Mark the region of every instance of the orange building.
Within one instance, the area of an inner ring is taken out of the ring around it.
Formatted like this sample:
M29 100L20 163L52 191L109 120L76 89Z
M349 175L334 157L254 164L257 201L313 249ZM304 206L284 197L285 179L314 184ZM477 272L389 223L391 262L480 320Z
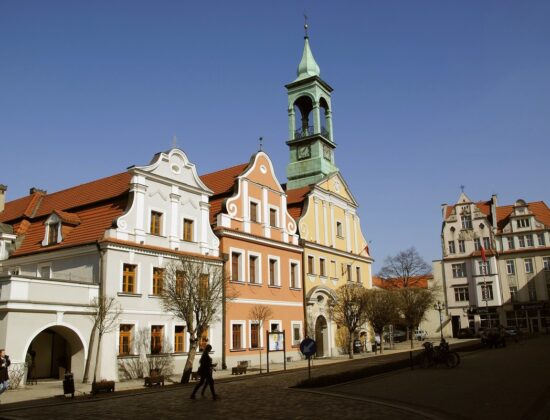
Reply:
M267 331L285 332L285 348L287 358L299 358L299 344L304 335L304 321L302 269L302 249L299 245L296 223L287 211L287 197L275 175L272 163L267 154L261 151L253 155L249 163L236 166L202 176L202 181L215 193L210 201L211 207L210 217L215 232L220 239L220 253L224 257L226 273L229 279L224 314L223 346L226 366L233 367L243 360L255 365L260 363L260 351L265 365L266 349L270 349L270 362L283 362L283 334L267 336ZM259 308L269 308L270 313L262 323L252 313Z

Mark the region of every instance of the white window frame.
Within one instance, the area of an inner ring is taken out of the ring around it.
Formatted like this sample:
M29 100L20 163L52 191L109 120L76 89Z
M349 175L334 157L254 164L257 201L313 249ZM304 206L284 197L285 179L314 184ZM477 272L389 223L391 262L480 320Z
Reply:
M246 339L247 335L246 330L246 324L247 324L245 320L231 320L230 323L230 332L229 330L230 338L230 350L236 351L239 350L244 350L247 348L246 344ZM233 340L233 325L241 325L242 330L241 333L241 343L240 347L236 348L235 348Z
M524 265L525 273L526 273L530 274L534 272L534 268L533 259L531 258L525 258L524 261Z
M302 287L301 274L300 265L300 261L291 259L289 261L289 287L293 289L301 289ZM293 288L291 284L292 268L293 270L292 264L296 264L295 271L296 269L295 276L297 285Z
M513 236L509 236L508 238L507 236L507 241L508 249L511 250L515 249L515 240Z
M148 211L148 219L147 230L149 235L156 236L166 237L166 211L167 210L149 206ZM161 214L161 225L160 234L158 235L151 233L151 220L152 212L156 212Z
M298 320L292 320L291 323L291 345L294 346L298 346L303 339L303 322ZM299 338L298 342L294 342L294 327L298 325L299 331Z
M196 243L200 242L200 241L197 235L198 230L197 227L197 219L194 217L186 216L182 216L181 219L182 224L179 230L180 230L181 234L181 239L183 242L190 243ZM189 220L193 222L192 233L192 241L186 241L184 238L184 227L185 223L184 222L185 220Z
M49 233L51 225L58 224L57 241L56 243L60 243L63 241L62 232L62 222L60 218L55 214L51 214L44 224L45 224L45 236L41 244L43 246L54 245L49 243Z
M311 275L315 275L316 273L315 269L316 267L316 256L312 254L308 254L306 257L306 269L308 270L307 274ZM311 266L313 270L313 271L310 272L309 269L309 259L312 258L312 262Z
M456 253L455 242L454 240L450 240L452 241L448 241L448 248L449 254L454 254Z
M319 276L324 278L328 278L327 265L327 259L322 257L320 257L318 258L319 262ZM324 270L320 269L323 267L323 266L324 263Z
M251 284L261 285L262 283L262 254L257 252L249 251L248 254L247 259L247 263L248 283ZM255 257L256 259L256 271L255 275L256 281L255 283L251 283L250 280L251 279L250 272L250 261L251 257Z
M508 275L514 275L516 274L515 261L513 260L506 260L506 271Z
M550 271L550 257L543 257L543 270L546 271Z
M489 275L491 274L490 270L490 266L489 261L478 260L478 269L479 275ZM484 270L485 267L485 272Z
M269 220L265 222L268 223L270 227L275 228L280 228L280 208L272 205L268 205L268 216ZM271 210L275 210L276 213L275 218L276 223L275 226L271 225Z
M248 325L249 325L248 332L248 348L252 350L256 350L265 348L264 347L264 341L263 330L264 326L259 322L256 320L249 320ZM253 325L259 325L259 348L252 348L251 345L251 333L252 329L251 326Z
M537 236L537 242L538 246L546 246L546 241L544 232L542 233L538 233Z
M465 302L469 301L469 290L468 286L460 286L454 288L454 294L455 302ZM461 297L465 297L462 300Z
M163 334L162 335L162 351L158 354L165 354L165 344L169 343L170 342L170 338L169 337L167 341L166 334L166 332L169 331L167 327L168 323L164 322L149 321L148 323L149 345L148 354L153 354L151 353L152 335L152 326L161 326ZM174 331L173 332L173 328L170 333L173 335ZM173 352L173 347L172 350Z
M525 240L527 248L528 247L533 247L534 245L534 239L532 234L527 234L529 235L525 235Z
M121 261L119 268L119 293L127 294L127 293L131 295L136 294L141 294L141 276L140 274L141 264L134 262L125 261ZM123 292L123 284L124 266L125 264L134 265L137 267L135 272L136 276L136 282L135 293ZM152 283L151 285L151 291L152 289ZM152 269L151 272L152 274Z
M481 295L482 301L490 301L494 299L494 292L493 288L492 283L487 283L486 285L482 284L480 285L481 291ZM489 291L490 291L490 297L485 295L484 290Z
M343 226L344 226L341 220L337 220L335 221L336 225L336 236L341 239L344 238Z
M519 248L525 248L526 246L526 244L525 239L526 239L524 235L519 235L518 238L519 244Z
M170 342L172 349L172 353L179 354L184 354L188 353L189 349L185 347L188 347L189 347L189 344L186 346L186 343L190 343L189 342L188 338L187 340L188 331L187 327L185 323L180 321L177 321L172 323ZM185 351L176 353L175 350L175 328L178 327L183 327L184 329L184 350Z
M262 205L261 201L254 198L249 198L248 206L249 208L248 209L249 221L255 223L262 223ZM253 221L251 217L251 204L253 203L257 205L257 213L256 211L257 220Z
M451 265L451 269L453 277L454 278L462 278L467 277L467 272L465 263L457 263ZM463 274L461 275L455 275L455 272L454 267L459 267L457 266L461 266L462 268L459 273L457 269L457 273L459 274Z
M272 255L268 255L268 264L267 277L268 275L267 283L269 287L281 287L281 264L280 257L278 256ZM272 260L276 261L275 270L275 284L271 284L270 280L270 261Z
M120 320L118 324L116 340L115 344L116 348L116 355L118 356L120 353L120 325L132 325L133 327L131 333L131 344L129 354L128 356L132 356L136 354L136 345L135 341L136 335L136 331L138 330L139 322L136 320Z
M37 267L36 277L38 278L45 279L52 279L52 273L53 275L51 263L41 263L43 264L38 264ZM46 277L42 276L42 270L44 269L48 269L48 276Z
M246 283L246 275L247 271L245 265L244 267L245 261L246 253L243 249L230 247L229 251L230 259L230 278L232 282L242 283ZM241 275L239 276L238 280L235 280L233 274L233 268L232 257L234 253L240 254L239 263L239 270Z
M466 252L465 240L458 240L459 249L459 253L463 253Z

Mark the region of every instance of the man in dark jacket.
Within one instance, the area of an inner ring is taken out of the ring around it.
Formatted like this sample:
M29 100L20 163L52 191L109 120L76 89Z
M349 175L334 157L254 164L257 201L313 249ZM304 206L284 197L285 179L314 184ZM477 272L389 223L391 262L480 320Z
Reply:
M212 375L212 372L216 364L213 364L209 353L213 347L211 345L207 345L203 352L199 362L199 367L198 372L200 376L200 381L194 388L190 398L195 400L195 394L200 388L202 384L208 384L214 400L216 400L218 397L214 389L214 383Z
M0 349L0 394L7 390L9 384L8 367L10 366L11 362L9 358L5 353L5 349Z

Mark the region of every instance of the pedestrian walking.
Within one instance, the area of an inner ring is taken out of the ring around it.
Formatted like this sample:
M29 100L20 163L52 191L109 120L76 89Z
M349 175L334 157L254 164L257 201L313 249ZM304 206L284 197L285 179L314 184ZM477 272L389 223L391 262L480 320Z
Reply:
M201 356L199 363L199 367L198 372L200 376L200 381L194 388L190 398L195 399L196 392L200 389L201 385L209 385L213 400L217 400L218 396L215 392L214 386L214 382L212 372L216 364L213 364L209 353L213 347L211 345L207 345L204 350Z
M8 367L10 366L11 362L9 358L5 353L5 349L0 349L0 395L8 389L9 383Z

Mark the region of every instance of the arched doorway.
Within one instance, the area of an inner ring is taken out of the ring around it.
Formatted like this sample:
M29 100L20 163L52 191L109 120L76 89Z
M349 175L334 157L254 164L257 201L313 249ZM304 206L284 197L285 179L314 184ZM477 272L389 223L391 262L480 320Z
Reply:
M33 379L62 379L65 372L72 372L76 380L82 379L85 361L85 355L84 346L80 338L74 331L67 327L63 326L51 326L38 333L33 339L28 347L27 352L34 357L34 368L32 371Z
M315 329L315 338L317 350L316 357L326 357L329 344L328 343L328 329L327 322L324 316L320 315L316 318Z

